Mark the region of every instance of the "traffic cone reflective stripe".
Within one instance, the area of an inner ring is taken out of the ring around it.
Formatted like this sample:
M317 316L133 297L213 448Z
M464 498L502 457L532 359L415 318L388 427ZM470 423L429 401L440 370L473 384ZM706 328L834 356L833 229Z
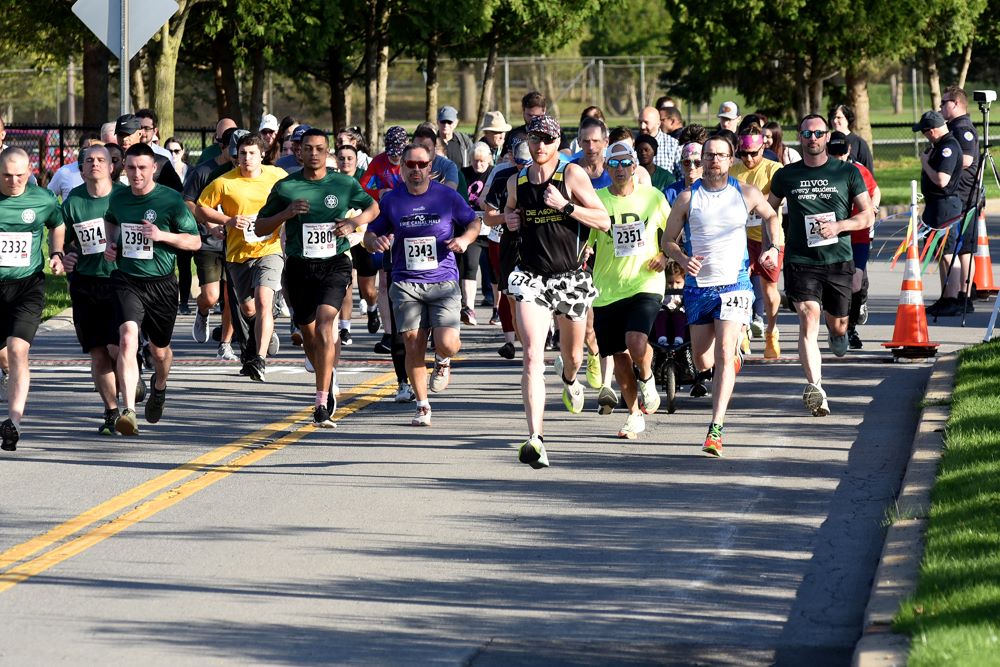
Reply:
M995 294L1000 293L1000 287L994 283L992 266L989 248L989 242L985 218L985 210L981 208L977 222L977 246L974 258L975 270L973 282L978 293Z

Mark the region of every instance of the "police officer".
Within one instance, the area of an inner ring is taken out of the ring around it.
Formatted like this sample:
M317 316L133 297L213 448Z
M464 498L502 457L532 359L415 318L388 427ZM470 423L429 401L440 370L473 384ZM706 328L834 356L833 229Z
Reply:
M924 223L935 229L944 229L953 224L962 222L963 202L959 192L962 170L962 147L950 131L942 115L934 111L924 113L919 122L913 126L913 132L922 132L932 145L921 156L921 190L925 198ZM964 313L965 302L956 298L961 282L960 269L956 265L954 274L948 277L940 299L927 309L929 314L937 316L953 316ZM947 234L945 252L954 251L956 232ZM942 264L942 272L947 271L949 264Z

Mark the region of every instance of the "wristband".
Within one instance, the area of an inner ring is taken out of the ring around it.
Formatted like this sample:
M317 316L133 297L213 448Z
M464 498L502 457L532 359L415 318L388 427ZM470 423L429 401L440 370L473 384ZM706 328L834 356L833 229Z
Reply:
M61 261L64 257L64 253L60 251L54 251L50 253L49 257L50 261L53 257L58 256Z

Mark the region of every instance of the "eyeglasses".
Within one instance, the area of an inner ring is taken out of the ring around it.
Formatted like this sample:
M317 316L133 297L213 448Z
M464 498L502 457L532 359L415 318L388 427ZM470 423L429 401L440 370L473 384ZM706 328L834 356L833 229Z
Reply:
M546 135L534 134L529 134L528 139L533 143L538 143L551 144L556 142L557 138Z
M403 162L407 168L412 169L423 169L428 167L432 163L429 161L407 160Z
M149 125L151 126L140 126L141 131L151 131L155 130L155 126Z
M701 168L702 164L701 160L693 160L687 159L689 160L683 160L682 163L683 166L689 168Z
M168 149L170 153L175 154L179 154L183 153L183 149L181 148L177 148L179 149Z
M608 167L613 168L617 168L620 166L624 168L632 167L635 163L631 158L627 158L625 159L608 159L607 162Z
M798 134L805 139L809 139L814 137L818 139L828 134L829 130L803 130Z
M704 153L701 158L705 161L713 161L727 159L733 156L729 154L719 153Z

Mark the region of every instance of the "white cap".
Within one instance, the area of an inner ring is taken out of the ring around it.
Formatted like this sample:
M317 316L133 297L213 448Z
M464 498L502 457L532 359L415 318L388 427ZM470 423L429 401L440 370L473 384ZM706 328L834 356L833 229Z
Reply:
M606 158L611 159L621 159L630 158L635 162L637 158L634 148L626 141L620 141L613 144L607 149Z
M271 114L264 114L262 117L258 132L262 131L266 129L276 132L279 128L279 123L275 116Z

